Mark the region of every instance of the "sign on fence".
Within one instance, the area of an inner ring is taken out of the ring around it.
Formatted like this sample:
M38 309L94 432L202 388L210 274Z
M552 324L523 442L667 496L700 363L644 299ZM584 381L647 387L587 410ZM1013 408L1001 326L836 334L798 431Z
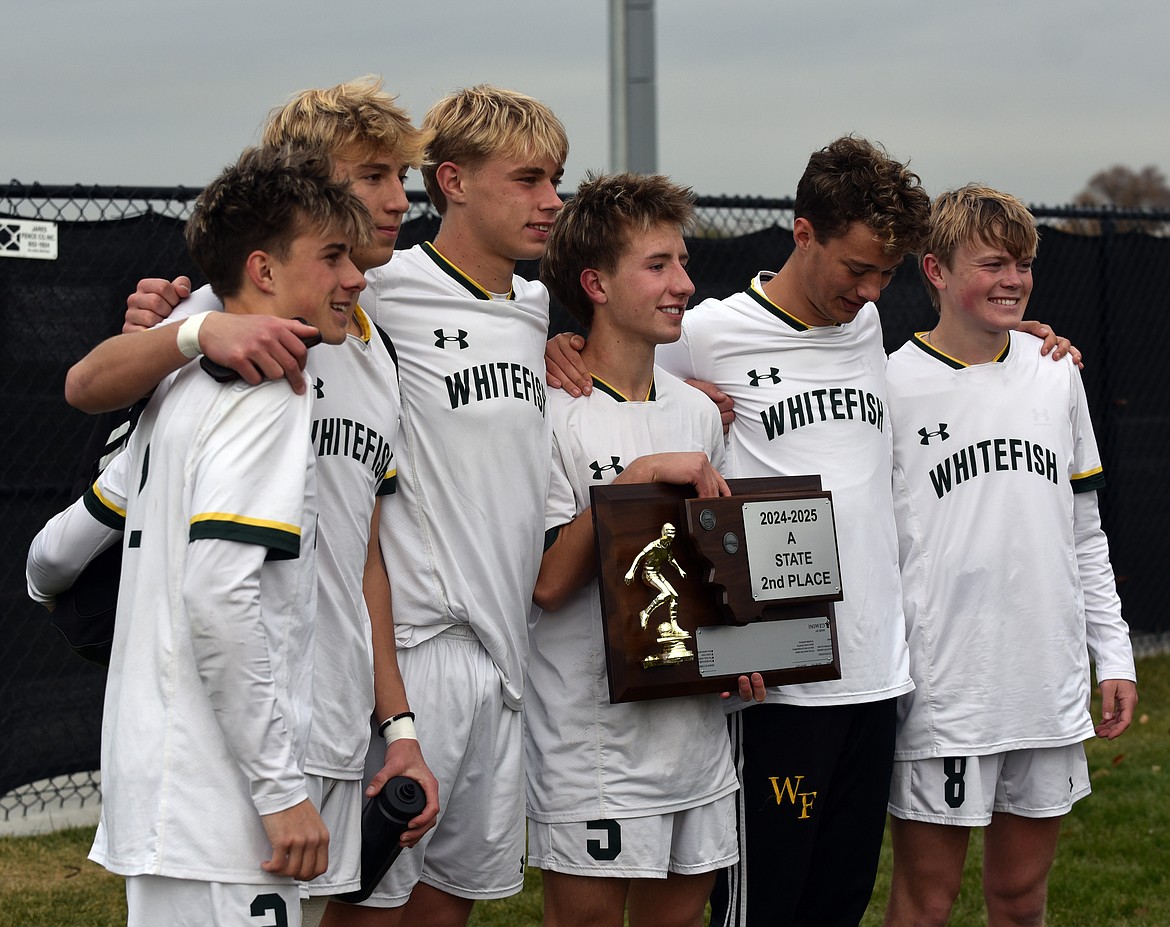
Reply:
M55 222L5 218L0 221L0 257L8 257L32 259L56 260L58 256L58 243L57 226Z

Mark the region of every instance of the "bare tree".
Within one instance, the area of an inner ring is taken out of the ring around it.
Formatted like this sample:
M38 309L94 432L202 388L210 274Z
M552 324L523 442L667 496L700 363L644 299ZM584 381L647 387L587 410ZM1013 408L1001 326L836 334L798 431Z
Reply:
M1074 204L1079 206L1136 209L1170 210L1170 187L1160 169L1152 164L1136 171L1119 163L1092 176L1086 186L1074 199ZM1167 224L1145 220L1118 220L1115 225L1118 231L1141 230L1157 234L1165 230ZM1100 221L1092 219L1072 219L1067 224L1067 230L1083 234L1100 234Z

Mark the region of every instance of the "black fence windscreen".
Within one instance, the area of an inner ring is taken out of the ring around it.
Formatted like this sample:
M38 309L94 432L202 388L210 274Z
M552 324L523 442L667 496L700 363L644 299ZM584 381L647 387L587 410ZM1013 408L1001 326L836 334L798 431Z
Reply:
M183 224L197 190L180 188L56 188L12 185L0 188L0 390L7 450L0 465L0 511L9 527L0 540L0 613L5 631L0 648L0 793L34 780L97 768L104 672L72 655L25 593L24 566L29 542L45 521L75 498L77 479L88 464L84 449L95 422L65 405L62 388L66 369L99 341L120 331L127 296L143 276L195 275L182 242ZM1170 631L1170 616L1162 605L1158 578L1170 556L1170 540L1159 528L1170 520L1170 492L1159 476L1170 457L1170 416L1159 398L1170 289L1170 214L1034 210L1042 227L1030 316L1050 323L1085 352L1084 377L1108 479L1101 504L1126 617L1135 634ZM697 300L741 290L759 269L778 269L791 250L791 200L701 198L695 235L688 243ZM914 331L930 327L934 315L910 258L880 299L887 350L896 349ZM56 224L57 259L18 256L29 220ZM439 221L421 196L414 196L400 247L433 237ZM553 331L574 327L564 310L554 305ZM1135 220L1141 231L1116 232L1119 220ZM535 275L536 265L522 265L521 274ZM0 821L13 812L0 803ZM1073 234L1069 228L1088 229L1097 234Z

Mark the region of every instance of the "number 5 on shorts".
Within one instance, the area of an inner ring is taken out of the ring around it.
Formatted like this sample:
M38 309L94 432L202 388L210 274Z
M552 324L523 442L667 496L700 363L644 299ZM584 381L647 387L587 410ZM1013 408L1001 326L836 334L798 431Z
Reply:
M611 861L617 858L621 851L621 830L620 825L616 820L608 819L587 822L586 826L588 831L604 831L606 835L605 841L594 839L587 840L586 849L590 856L596 860L603 861Z

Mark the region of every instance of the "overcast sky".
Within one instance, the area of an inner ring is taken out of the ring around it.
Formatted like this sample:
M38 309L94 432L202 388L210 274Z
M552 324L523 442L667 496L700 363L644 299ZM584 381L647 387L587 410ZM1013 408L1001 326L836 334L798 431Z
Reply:
M1067 1L955 0L656 0L660 169L703 194L791 195L809 152L850 131L883 142L894 156L910 160L932 194L974 179L1000 187L1034 204L1066 204L1099 169L1120 163L1136 169L1151 164L1170 175L1170 4L1163 0ZM567 125L571 144L565 187L572 190L586 170L608 167L608 0L424 0L420 3L325 0L37 0L4 4L4 76L0 82L0 180L49 183L202 185L256 137L267 111L296 90L378 72L417 120L436 98L457 87L484 81L515 88L545 100Z

